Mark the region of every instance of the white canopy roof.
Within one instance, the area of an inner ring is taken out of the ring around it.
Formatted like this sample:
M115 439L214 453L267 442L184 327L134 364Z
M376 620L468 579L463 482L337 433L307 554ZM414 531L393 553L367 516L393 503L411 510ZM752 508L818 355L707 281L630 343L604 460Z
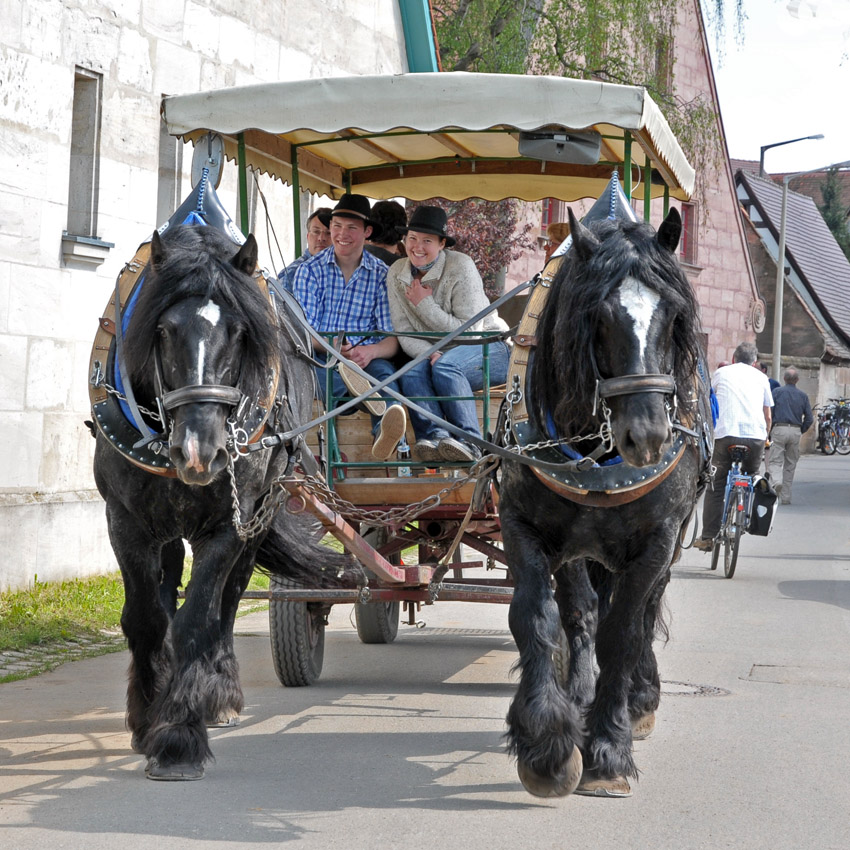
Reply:
M455 72L375 76L340 77L254 85L163 98L162 111L169 133L193 140L210 130L223 135L228 158L236 158L238 133L244 133L247 164L291 184L293 180L293 157L297 156L299 188L335 197L349 190L377 199L403 196L415 201L437 196L457 200L473 196L495 201L510 196L532 201L552 197L570 201L601 194L614 166L622 166L630 132L632 164L642 170L649 159L653 170L651 185L653 198L662 195L666 183L672 197L687 199L693 190L695 174L658 107L643 88L546 76L499 75ZM518 151L519 131L595 129L602 135L601 161L595 165L577 165L523 158ZM632 169L633 185L643 179ZM643 186L634 193L643 196Z

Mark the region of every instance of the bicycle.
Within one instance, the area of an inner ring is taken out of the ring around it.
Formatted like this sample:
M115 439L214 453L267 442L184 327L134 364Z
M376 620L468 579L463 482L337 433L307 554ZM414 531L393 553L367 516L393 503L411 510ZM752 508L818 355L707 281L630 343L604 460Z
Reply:
M730 580L734 575L737 563L740 540L749 527L754 499L753 477L742 470L742 463L749 452L749 447L741 445L731 445L728 450L732 456L732 465L727 475L721 525L720 530L714 539L712 551L711 570L717 569L721 548L724 553L724 576Z

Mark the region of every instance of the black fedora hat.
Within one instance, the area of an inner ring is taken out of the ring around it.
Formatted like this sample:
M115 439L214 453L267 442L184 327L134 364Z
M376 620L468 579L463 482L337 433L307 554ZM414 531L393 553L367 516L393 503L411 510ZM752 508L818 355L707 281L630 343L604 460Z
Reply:
M455 239L447 234L447 213L441 208L436 206L422 205L415 210L405 228L399 228L404 232L413 231L434 234L446 240L446 247L451 247L457 243Z
M371 217L371 206L368 198L362 195L349 193L345 193L340 198L337 204L331 212L331 217L336 216L354 218L362 220L366 226L370 226L374 229L370 238L372 238L381 231L381 225Z

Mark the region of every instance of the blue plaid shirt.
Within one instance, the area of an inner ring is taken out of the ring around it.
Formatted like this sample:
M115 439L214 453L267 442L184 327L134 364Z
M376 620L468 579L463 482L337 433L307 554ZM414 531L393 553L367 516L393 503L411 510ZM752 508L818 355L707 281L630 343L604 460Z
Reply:
M392 330L386 285L387 265L369 252L364 250L361 262L346 284L335 258L334 247L330 246L299 265L296 271L293 290L313 328L320 333L344 330L350 343L358 343L362 338L349 333L359 331ZM362 344L379 342L384 337L371 337Z

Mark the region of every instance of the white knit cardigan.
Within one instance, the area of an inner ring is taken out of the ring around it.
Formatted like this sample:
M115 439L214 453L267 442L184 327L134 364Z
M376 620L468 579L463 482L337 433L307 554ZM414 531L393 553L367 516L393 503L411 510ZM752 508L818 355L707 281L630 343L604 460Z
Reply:
M405 290L412 282L412 266L407 258L396 261L389 269L386 282L393 330L400 332L438 332L447 333L457 328L488 305L489 301L484 291L482 280L472 259L463 253L443 250L432 268L424 275L422 282L432 287L434 292L415 306L406 297ZM415 357L430 347L437 338L425 340L401 337L398 341L407 355ZM472 326L469 331L496 331L508 329L506 323L493 312Z

